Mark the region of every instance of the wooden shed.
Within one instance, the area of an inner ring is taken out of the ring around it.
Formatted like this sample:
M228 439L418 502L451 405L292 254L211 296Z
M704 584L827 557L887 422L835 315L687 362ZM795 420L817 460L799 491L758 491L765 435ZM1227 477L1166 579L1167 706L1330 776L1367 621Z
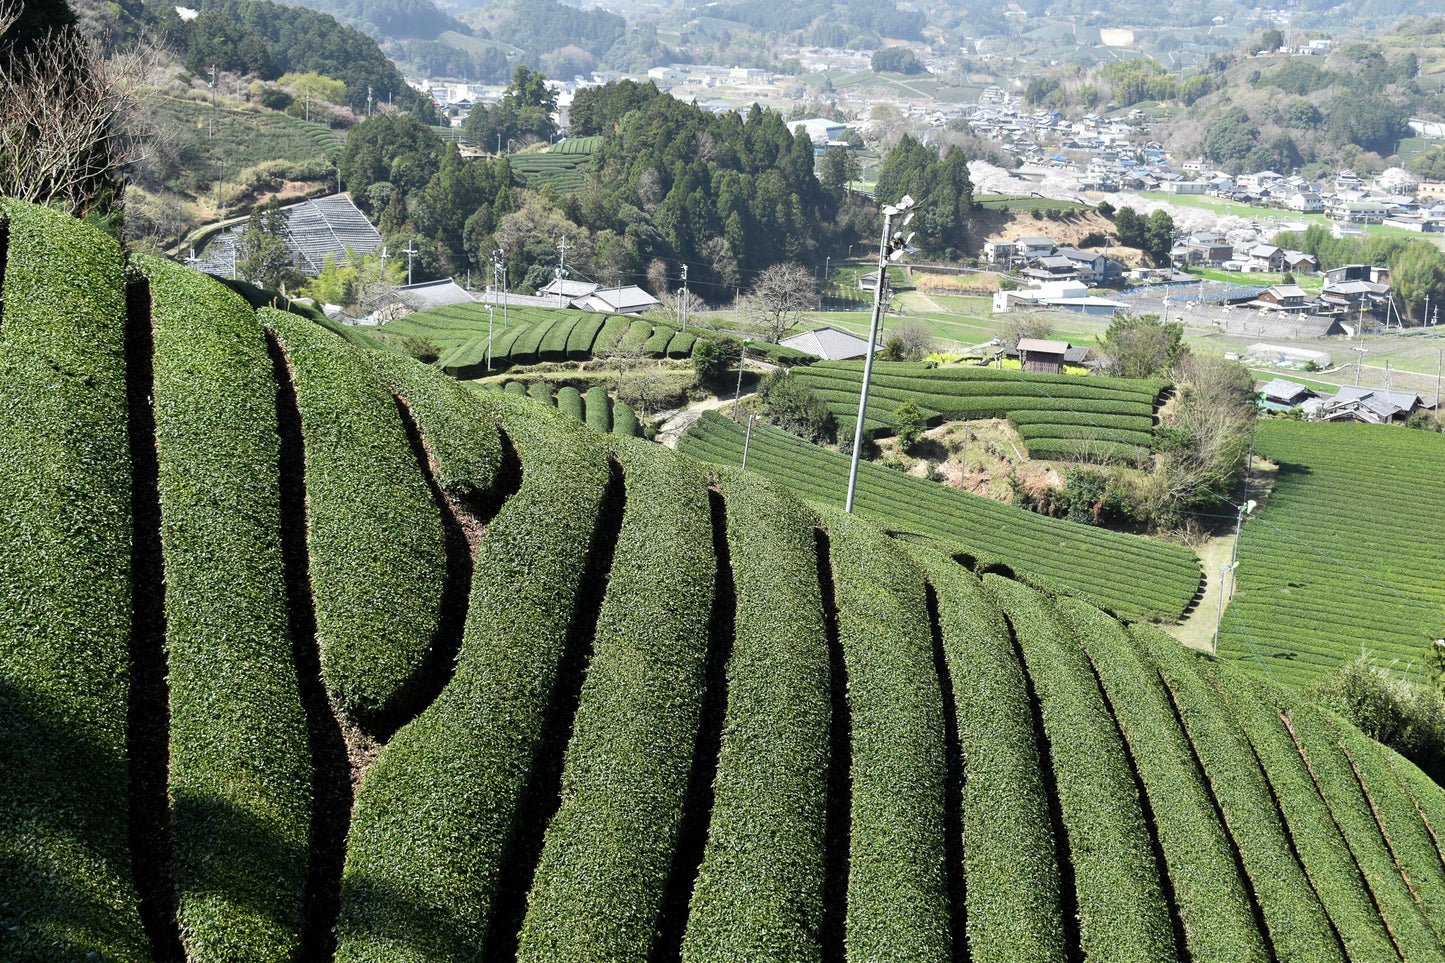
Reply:
M1068 342L1026 338L1019 340L1017 348L1023 371L1035 373L1062 374L1065 361L1065 353L1072 347Z

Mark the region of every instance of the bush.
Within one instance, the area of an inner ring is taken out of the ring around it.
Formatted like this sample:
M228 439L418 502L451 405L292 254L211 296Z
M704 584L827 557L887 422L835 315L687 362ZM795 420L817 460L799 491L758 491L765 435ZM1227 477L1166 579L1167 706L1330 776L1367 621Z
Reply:
M188 953L199 958L291 959L298 952L312 805L312 762L293 653L282 558L276 388L261 328L250 306L216 282L171 262L139 256L132 263L148 284L155 335L154 404L166 582L165 605L170 718L169 791L173 800L174 871L179 902L178 918Z
M392 395L368 364L366 356L309 321L271 309L262 309L261 320L277 343L291 374L305 445L305 482L308 495L308 546L322 669L329 690L340 711L369 727L380 726L404 708L437 630L446 565L441 518L413 455Z
M582 394L573 386L563 386L556 392L556 405L558 410L579 421L584 421Z
M727 668L727 711L721 741L707 844L689 911L682 958L720 963L749 959L803 959L816 955L823 910L830 745L830 671L825 616L820 599L812 514L794 499L752 474L725 472L720 481L726 503L727 542L736 601L733 645Z
M596 947L608 947L617 958L646 959L651 951L678 840L701 720L716 563L712 550L711 512L704 479L698 467L650 445L622 442L617 447L626 477L627 501L566 758L561 806L549 823L519 942L517 961L596 960ZM661 565L668 571L669 592L659 592L655 575ZM646 752L647 766L636 765L639 750Z
M925 419L917 404L911 400L904 402L893 410L893 418L895 430L900 446L904 452L911 453L918 440L925 425Z
M813 442L826 441L833 437L837 429L833 416L826 403L803 384L793 379L785 371L775 370L764 375L759 384L757 394L763 405L763 413L780 427Z
M1445 695L1395 674L1372 657L1363 655L1321 680L1309 690L1309 697L1321 706L1347 719L1369 737L1390 747L1413 762L1438 782L1445 786Z
M612 404L606 389L600 386L595 386L588 389L585 397L586 421L589 426L599 433L606 434L612 432Z
M707 337L697 340L692 356L695 371L700 382L716 385L722 381L730 369L735 370L740 361L742 347L741 342L734 338L728 337L714 338Z
M453 679L427 711L395 735L369 771L358 795L348 845L336 959L342 963L474 958L484 955L495 916L500 869L518 838L546 814L523 808L538 755L560 751L543 740L558 697L559 679L578 658L575 621L599 575L587 563L600 532L605 532L609 466L595 433L549 409L511 399L499 392L486 395L480 402L513 441L522 465L522 485L490 522L476 558L466 630Z
M139 916L127 829L129 814L127 748L132 636L132 466L127 437L126 310L122 252L113 240L57 212L0 200L7 232L0 356L0 534L0 597L8 601L0 626L0 747L6 770L0 789L0 929L7 957L34 959L150 959L150 945Z

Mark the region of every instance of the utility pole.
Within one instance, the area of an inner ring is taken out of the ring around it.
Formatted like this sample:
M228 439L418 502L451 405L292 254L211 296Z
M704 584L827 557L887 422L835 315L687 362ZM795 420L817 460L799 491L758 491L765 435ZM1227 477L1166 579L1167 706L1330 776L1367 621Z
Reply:
M865 421L868 392L881 318L887 267L889 262L902 256L912 235L905 238L901 233L892 233L893 218L903 214L903 227L911 221L916 202L907 194L897 204L883 207L884 220L878 260L878 274L875 289L875 296L851 457L845 512L852 514Z
M751 339L743 339L740 355L737 383L735 391L735 401L732 416L732 420L736 423L738 419L738 407L740 400L741 383L745 359L747 345L751 343Z
M305 96L305 119L309 124L309 103L310 95L308 91Z
M753 425L757 417L756 413L750 414L745 436L745 443L742 456L741 468L746 470L747 459Z
M682 264L681 311L682 330L686 331L687 327L688 289L687 285L688 273L688 264Z
M1362 344L1355 349L1358 353L1359 356L1357 364L1357 369L1356 373L1355 386L1359 386L1360 382L1360 375L1363 365L1363 357L1366 352L1366 349Z
M502 293L502 300L504 311L504 331L508 326L508 313L507 282L501 249L494 249L493 256L494 289L498 284Z
M492 366L492 347L493 331L494 305L489 303L487 306L489 318L487 361L487 369L490 373Z
M368 85L367 104L367 115L369 119L372 115L372 108L373 98L371 85Z
M565 306L565 300L563 292L563 283L566 276L565 261L565 250L567 243L565 235L561 240L558 246L559 254L559 264L556 273L558 291L559 307Z
M222 198L223 172L226 165L226 161L219 157L216 162L218 168L217 195L218 220L224 220L225 213Z
M413 248L411 240L408 240L407 246L403 253L407 254L407 281L409 287L412 283L412 257L417 251Z
M1441 349L1437 359L1437 403L1436 408L1437 418L1440 414L1441 388L1441 382L1442 366L1445 366L1445 349Z

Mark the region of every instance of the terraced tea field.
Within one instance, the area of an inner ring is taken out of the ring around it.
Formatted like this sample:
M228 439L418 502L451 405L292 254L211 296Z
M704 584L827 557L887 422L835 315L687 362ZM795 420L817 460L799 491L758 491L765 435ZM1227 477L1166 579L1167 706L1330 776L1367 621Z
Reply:
M0 759L0 957L8 961L683 961L1253 961L1438 961L1445 952L1445 793L1404 760L1275 688L1074 598L885 534L856 519L809 506L760 474L707 465L500 392L477 392L405 357L357 347L301 316L251 307L219 283L166 262L126 255L109 237L46 210L0 201L0 536ZM1160 554L1147 566L1097 540L1095 568L1166 587L1192 563ZM1032 529L998 514L994 538L1028 542Z
M1195 555L1186 548L1046 517L866 462L860 464L855 509L886 530L914 533L955 544L981 561L1005 565L1016 572L1027 572L1078 593L1124 616L1173 621L1181 616L1200 590L1200 567ZM744 428L716 412L706 412L678 442L678 451L718 464L741 465L744 445L748 447L747 465L804 498L840 508L845 504L849 457L807 443L786 432L764 425L755 427L749 442Z
M1225 611L1220 637L1220 655L1282 682L1302 685L1366 652L1401 669L1422 664L1432 641L1445 636L1445 526L1441 522L1445 496L1445 435L1385 426L1263 421L1257 430L1256 449L1281 465L1276 489L1258 518L1245 524L1240 540L1236 595Z
M1044 375L973 366L930 366L914 362L878 363L874 366L865 425L886 435L892 432L894 410L905 401L913 401L930 421L1008 418L1025 441L1031 459L1137 462L1145 456L1153 440L1154 412L1169 388L1168 382L1065 375ZM862 380L862 362L819 362L793 375L815 391L843 424L855 423Z

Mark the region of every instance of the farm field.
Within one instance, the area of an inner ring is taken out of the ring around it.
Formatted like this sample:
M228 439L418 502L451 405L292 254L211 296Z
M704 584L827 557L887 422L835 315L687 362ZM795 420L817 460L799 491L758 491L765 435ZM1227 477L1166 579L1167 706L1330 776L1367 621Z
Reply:
M1137 462L1152 446L1155 409L1169 387L1168 382L1104 378L1095 376L1045 375L981 366L929 366L912 362L875 362L865 426L885 434L892 434L894 409L906 402L914 402L931 422L1007 417L1022 436L1032 459ZM822 362L797 370L792 377L811 388L827 404L841 424L852 424L857 417L862 371L861 361Z
M302 315L254 308L217 281L153 259L129 259L110 237L52 211L3 201L0 348L0 599L0 753L0 956L7 961L574 961L605 959L1026 961L1215 959L1318 960L1440 959L1444 791L1407 763L1278 687L1186 650L1147 624L1123 625L1058 577L1012 578L999 558L969 558L947 538L893 538L861 519L807 504L759 472L731 470L590 428L574 415L500 391L478 392L398 354L358 347ZM1119 557L1096 531L1075 558L1146 587L1197 574L1185 553L1135 545ZM979 530L1018 544L1034 531L999 514ZM1073 539L1044 524L1040 558L1069 558Z
M1178 619L1199 590L1200 570L1193 553L1182 547L1045 517L868 463L860 463L856 502L859 512L888 531L913 533L956 545L977 558L1039 576L1054 585L1064 585L1106 607L1132 618ZM805 498L840 508L845 502L849 457L807 443L777 428L756 425L748 445L748 466ZM741 465L746 430L716 412L705 412L695 426L679 439L678 451L724 465Z
M1276 489L1257 519L1246 522L1240 538L1236 594L1224 612L1219 654L1249 670L1287 684L1305 684L1366 652L1401 671L1420 666L1432 641L1445 635L1445 551L1440 544L1440 507L1445 498L1439 467L1445 457L1445 437L1436 433L1382 426L1262 421L1256 435L1256 449L1281 465Z

